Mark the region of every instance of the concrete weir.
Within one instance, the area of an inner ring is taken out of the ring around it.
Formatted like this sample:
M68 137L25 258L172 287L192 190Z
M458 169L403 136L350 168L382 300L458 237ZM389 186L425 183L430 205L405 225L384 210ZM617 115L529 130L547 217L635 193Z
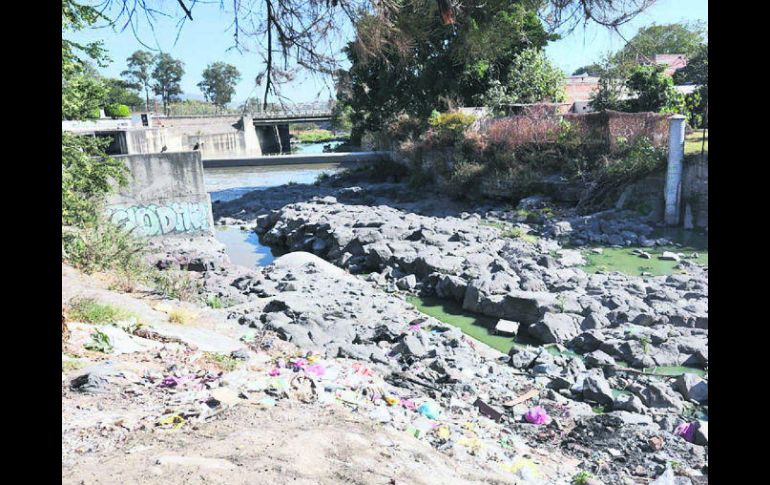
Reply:
M389 152L369 151L371 152L335 153L309 154L307 155L282 155L251 157L240 157L209 159L203 160L203 167L208 168L230 167L247 166L268 166L302 164L346 163L370 162L375 161L388 160L390 156Z
M129 170L129 184L107 199L106 213L112 222L145 237L153 237L177 234L213 234L213 221L210 196L205 190L202 165L200 152L161 153L126 155L114 157L125 162Z

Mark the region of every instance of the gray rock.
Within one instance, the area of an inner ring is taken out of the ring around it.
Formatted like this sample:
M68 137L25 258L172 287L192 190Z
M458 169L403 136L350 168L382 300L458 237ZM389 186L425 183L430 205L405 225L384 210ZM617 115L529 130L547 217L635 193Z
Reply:
M662 255L658 256L658 259L663 260L678 261L676 262L680 261L680 259L679 255L673 252L668 251L664 251Z
M530 367L537 358L538 354L528 349L525 349L514 347L513 346L509 352L511 366L518 369L526 369Z
M528 330L529 334L542 343L561 343L571 339L579 333L579 328L574 317L572 315L564 313L546 313L540 321L530 326Z
M624 410L616 410L606 414L618 417L622 420L624 424L632 424L630 425L639 424L653 424L653 420L651 416L640 414L635 412L631 412Z
M708 402L708 382L702 378L692 373L686 373L679 376L675 382L674 388L683 395L686 399L696 401L703 404Z
M628 390L637 395L645 406L653 408L674 408L681 411L683 405L681 399L674 393L672 389L663 383L657 382L652 382L646 385L636 384L629 386Z
M393 349L394 354L408 355L418 357L422 357L427 353L425 348L422 344L419 339L412 335L406 335Z
M95 373L86 373L72 379L70 383L70 388L71 390L83 393L102 393L107 392L109 383L107 379Z
M406 291L411 290L415 288L417 283L416 276L413 274L411 274L397 280L396 285L400 290Z
M586 400L596 402L603 405L612 405L614 400L609 383L601 376L597 373L590 374L584 379L583 386L583 398Z
M604 314L593 312L586 316L583 320L581 324L581 329L583 330L598 329L610 326L610 321Z
M590 368L592 367L596 367L615 366L616 364L615 359L606 353L600 350L596 350L585 355L584 361L585 365Z
M450 298L458 302L462 302L465 292L468 283L463 279L457 276L449 275L441 275L438 280L435 290L437 295L442 298Z
M570 341L568 346L577 352L582 353L592 352L598 349L604 340L603 334L598 330L590 330L582 333Z
M621 394L615 398L613 404L613 409L620 411L626 411L632 413L640 413L644 412L645 408L643 404L639 398L634 395L625 394Z

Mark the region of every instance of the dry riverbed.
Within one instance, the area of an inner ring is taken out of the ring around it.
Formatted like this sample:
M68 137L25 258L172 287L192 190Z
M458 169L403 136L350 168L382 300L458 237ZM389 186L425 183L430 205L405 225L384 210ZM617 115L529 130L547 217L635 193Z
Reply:
M142 320L144 331L123 323L104 326L71 321L71 335L63 350L63 476L68 482L107 483L112 475L143 483L296 481L300 483L502 483L567 484L582 471L606 483L705 483L707 479L707 375L651 376L650 367L689 366L705 371L708 363L708 268L680 254L673 276L643 276L581 270L590 243L617 243L621 247L666 247L671 241L653 239L653 228L644 220L614 213L589 217L543 211L542 200L517 209L465 205L436 196L411 192L400 184L365 184L336 179L316 186L293 185L252 192L239 199L214 204L217 220L257 231L262 242L289 253L258 269L232 265L215 241L184 238L155 243L155 259L161 267L184 269L198 282L197 300L225 302L219 310L140 293L124 294L109 290L106 283L63 266L63 306L86 296L121 306ZM501 353L463 334L461 329L419 311L406 299L439 298L492 322L508 319L526 344ZM84 349L98 329L112 338L109 354ZM696 422L686 438L673 432L680 424ZM538 405L549 418L534 419Z

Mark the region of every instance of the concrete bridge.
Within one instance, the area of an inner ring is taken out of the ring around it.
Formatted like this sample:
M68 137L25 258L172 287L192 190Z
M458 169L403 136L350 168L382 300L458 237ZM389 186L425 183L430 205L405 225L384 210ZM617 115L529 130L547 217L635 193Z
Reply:
M103 119L82 122L74 121L62 121L62 130L90 136L109 138L112 142L107 152L113 155L188 151L200 149L203 159L241 157L256 157L266 154L278 154L288 152L290 145L289 125L301 123L328 123L331 119L331 111L321 110L260 112L253 115L181 116L140 118L119 120Z

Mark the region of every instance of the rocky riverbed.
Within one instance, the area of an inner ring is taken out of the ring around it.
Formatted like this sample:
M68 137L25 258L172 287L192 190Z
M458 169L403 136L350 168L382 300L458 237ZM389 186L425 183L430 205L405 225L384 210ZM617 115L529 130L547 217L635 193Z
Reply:
M559 446L571 451L587 445L581 456L592 464L586 468L614 484L638 476L655 477L672 463L685 463L691 474L702 474L707 464L708 270L684 253L669 250L653 256L638 250L640 259L653 257L675 261L675 274L666 276L634 276L609 272L585 273L582 246L604 244L614 246L671 247L673 241L653 237L655 223L630 211L612 211L581 217L565 209L552 208L546 199L534 196L515 207L464 204L395 183L373 184L339 177L324 185L283 187L250 193L241 199L217 205L214 212L220 222L244 225L259 233L264 243L287 250L311 252L369 283L358 299L338 287L310 288L295 273L284 286L259 280L237 283L245 291L276 294L278 302L257 320L247 314L237 318L257 327L278 330L284 338L323 348L327 355L347 356L390 367L384 370L433 385L447 406L456 393L477 396L510 419L509 429L518 435L525 406L504 407L505 402L526 386L539 386L539 403L556 414L562 405L582 423L559 429ZM402 327L422 319L407 306L400 307L399 294L431 295L458 302L467 311L500 319L498 326L534 346L513 345L508 356L482 357L469 346L455 345L460 332L440 326L415 340ZM654 367L701 369L670 377L652 375ZM686 421L699 431L685 440L673 432ZM285 295L287 287L299 295L320 294L321 303ZM609 447L602 436L623 448L597 453L598 447ZM550 352L536 344L556 344L560 352ZM401 385L415 387L411 380L401 379ZM660 438L670 445L658 447Z
M185 270L197 280L200 297L226 302L226 308L214 311L215 330L250 343L231 355L246 362L245 368L207 378L201 369L194 380L205 381L203 396L185 396L200 406L190 419L206 421L222 401L278 404L296 402L325 414L332 403L402 438L427 443L452 466L439 476L421 475L414 483L457 482L569 484L580 471L592 473L595 483L707 483L708 445L708 270L680 253L665 256L679 259L675 275L641 277L607 272L585 273L583 244L596 243L651 247L671 244L653 237L653 223L630 213L609 212L579 217L535 196L515 208L492 204L466 204L397 183L373 184L343 176L317 185L292 185L251 192L238 199L214 204L216 221L257 231L263 243L290 251L265 268L234 267L214 240L176 238L153 243L157 267ZM405 300L409 294L455 301L467 311L495 319L500 331L512 337L510 352L502 353L464 335L459 329L423 314ZM652 367L687 366L701 371L671 377L653 375ZM170 372L180 380L195 363L187 352ZM136 384L145 388L164 381L162 369ZM159 396L149 408L160 414L164 401ZM305 396L292 384L298 376L307 388ZM219 388L231 389L212 400L208 394ZM157 333L172 332L167 325L158 325ZM280 378L287 379L287 393L281 390ZM485 476L473 477L472 468Z

